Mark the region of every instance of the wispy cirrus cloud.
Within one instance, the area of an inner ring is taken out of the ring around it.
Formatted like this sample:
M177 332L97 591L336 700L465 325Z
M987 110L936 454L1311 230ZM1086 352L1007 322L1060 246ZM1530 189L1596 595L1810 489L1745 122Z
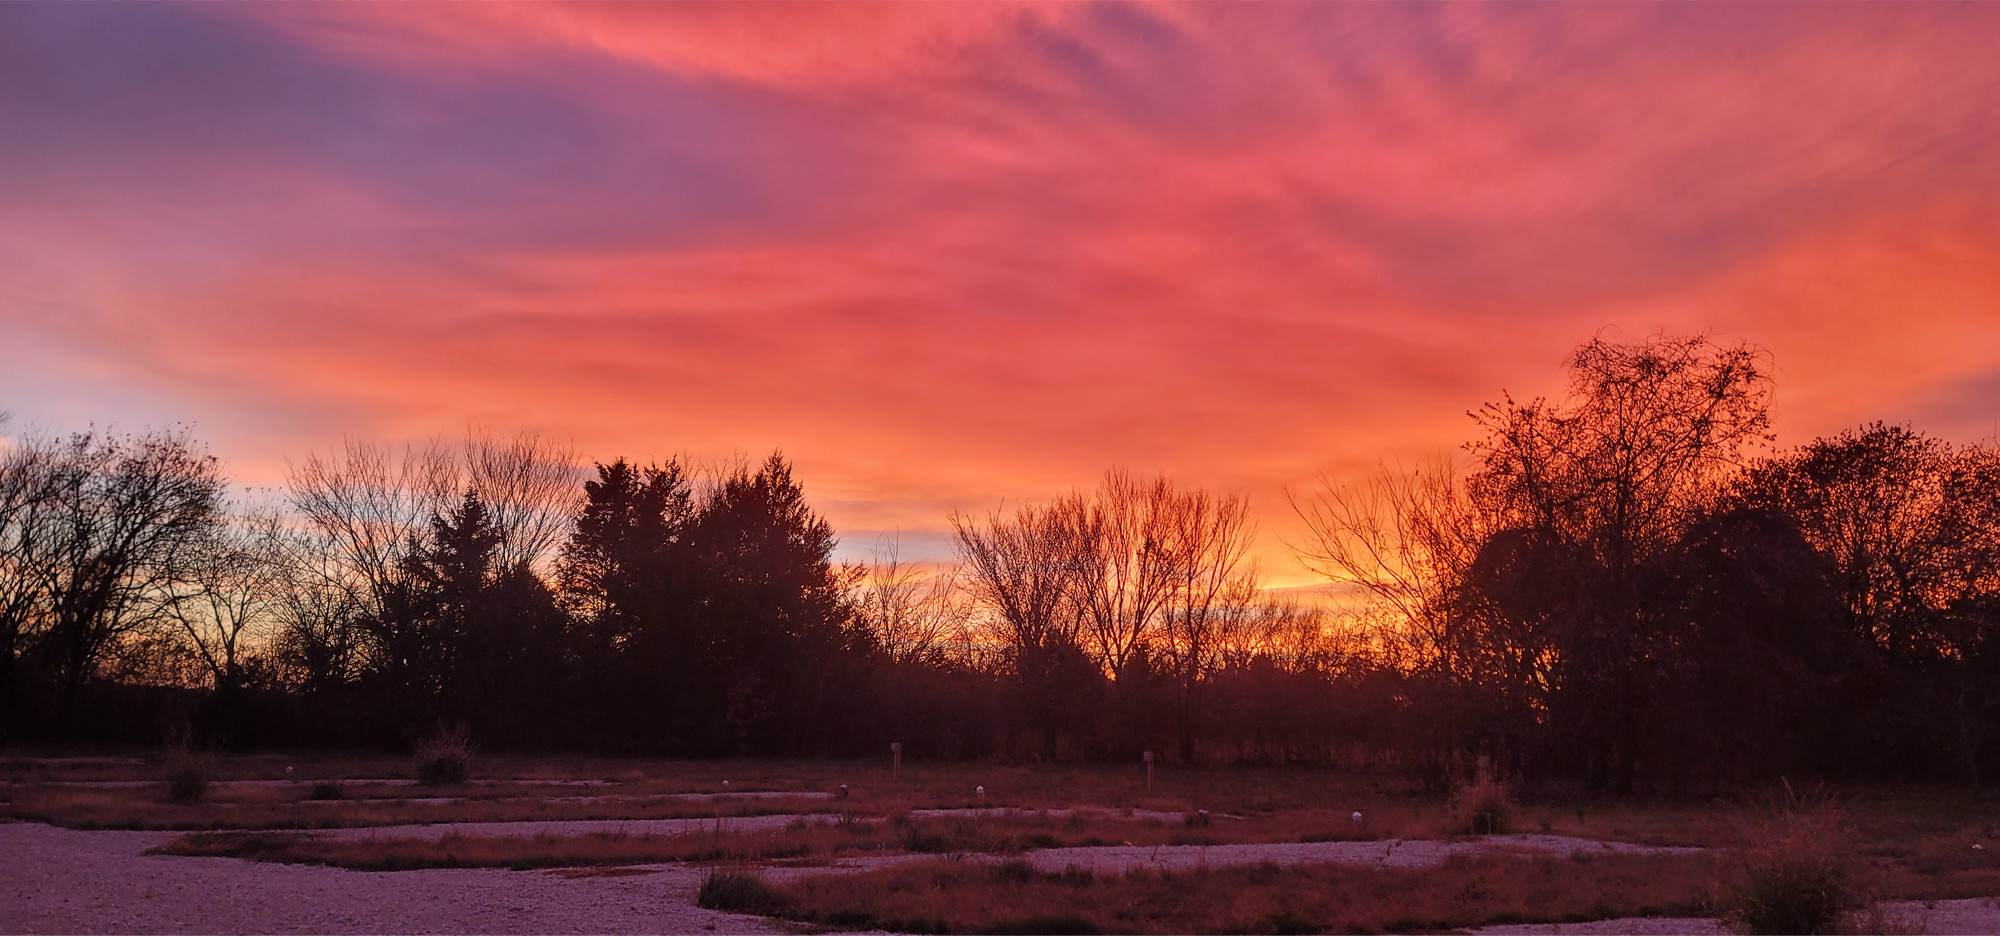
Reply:
M936 530L945 512L1084 485L1114 462L1252 493L1269 534L1288 530L1280 490L1314 475L1455 446L1480 400L1554 388L1563 351L1597 331L1705 330L1769 346L1780 365L1780 428L1793 441L1866 418L1912 418L1947 434L1987 433L2000 348L2000 67L1991 58L2000 10L1974 5L332 5L20 6L0 10L0 286L7 332L33 359L0 375L0 392L27 417L51 422L180 414L201 422L242 473L272 475L283 456L351 434L420 435L478 422L568 434L595 455L787 451L841 528Z

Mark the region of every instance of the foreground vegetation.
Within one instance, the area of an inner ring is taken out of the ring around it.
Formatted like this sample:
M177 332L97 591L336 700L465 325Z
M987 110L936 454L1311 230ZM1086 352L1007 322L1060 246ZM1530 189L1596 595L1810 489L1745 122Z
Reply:
M1431 932L1498 923L1567 922L1630 916L1713 916L1716 863L1708 856L1624 856L1578 860L1510 857L1451 861L1435 869L1412 870L1322 866L1283 868L1273 865L1181 871L1137 870L1116 875L1084 871L1042 872L1020 861L989 864L931 861L860 874L816 875L770 889L768 896L740 884L729 894L745 906L808 923L923 933L1338 933Z
M703 900L823 926L879 926L922 931L1363 932L1642 915L1725 916L1743 932L1882 928L1862 916L1878 901L2000 896L2000 808L1947 788L1846 786L1814 797L1784 788L1745 791L1728 801L1606 797L1549 787L1471 782L1452 797L1429 792L1419 777L1303 769L1161 769L1148 796L1142 769L975 764L888 764L839 761L682 761L493 757L472 760L466 780L429 787L414 781L423 764L407 759L219 755L202 759L207 791L197 802L176 801L171 783L189 762L163 754L149 759L0 759L4 816L72 826L200 830L168 840L158 852L383 871L434 868L547 869L573 875L641 874L660 863L707 864L718 876ZM1434 870L1241 867L1167 872L1050 874L1018 862L1041 849L1099 845L1188 846L1312 841L1461 838L1488 830L1706 848L1701 854L1550 857L1535 854L1461 856ZM316 836L298 830L444 821L696 818L682 835L441 834L425 838ZM895 865L858 873L813 871L844 858L897 857ZM777 792L774 800L714 795ZM789 868L767 884L759 874Z

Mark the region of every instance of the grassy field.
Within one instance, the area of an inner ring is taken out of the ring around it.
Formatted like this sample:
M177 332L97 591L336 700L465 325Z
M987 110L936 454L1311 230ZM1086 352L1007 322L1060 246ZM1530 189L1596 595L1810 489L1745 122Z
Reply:
M433 867L567 868L595 875L660 862L697 862L753 875L763 867L817 865L861 855L919 855L893 868L795 879L769 893L784 915L809 924L959 931L1022 925L1092 931L1371 931L1644 914L1711 914L1770 825L1773 790L1751 789L1729 798L1620 800L1545 793L1505 806L1506 831L1712 849L1704 854L1602 857L1590 862L1512 857L1457 858L1443 868L1394 872L1327 867L1051 875L1005 859L1041 848L1101 845L1171 846L1458 836L1466 832L1466 811L1395 776L1292 769L1160 769L1149 794L1142 767L1134 766L908 765L893 779L886 763L835 761L683 761L480 757L464 781L432 787L403 782L417 773L408 758L265 755L203 758L203 794L190 803L168 796L167 775L186 764L147 756L101 759L0 758L0 817L84 828L201 830L171 840L161 851L385 871ZM1845 786L1820 796L1837 817L1838 837L1827 840L1854 869L1853 886L1875 900L2000 896L2000 809L1955 789ZM284 831L428 823L668 818L711 819L680 835L443 835L432 838L335 839ZM1025 812L978 816L923 816L921 810L1005 807ZM747 829L728 820L758 815L795 815L783 826ZM1029 905L1049 908L1046 919L1030 920L1017 911Z
M807 923L913 932L1095 933L1336 933L1435 932L1496 923L1563 922L1630 916L1713 916L1717 859L1697 856L1610 856L1591 860L1494 858L1452 861L1431 870L1392 870L1331 866L1280 867L1273 865L1174 872L1147 870L1108 875L1079 871L1043 872L1021 862L973 865L942 860L910 864L864 874L815 876L774 890L777 914Z

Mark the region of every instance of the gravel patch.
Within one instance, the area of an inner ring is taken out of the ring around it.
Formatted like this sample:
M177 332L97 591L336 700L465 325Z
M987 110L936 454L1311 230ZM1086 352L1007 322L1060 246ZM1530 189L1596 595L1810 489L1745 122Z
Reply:
M75 831L20 822L0 824L0 933L152 933L786 933L790 929L763 918L703 910L692 904L705 870L673 864L602 870L519 871L467 869L372 872L227 859L142 855L178 832ZM1433 867L1453 855L1657 854L1699 851L1541 835L1518 835L1455 840L1044 849L1019 856L1042 870L1194 869L1270 862L1283 865L1320 863L1407 868ZM525 835L623 831L632 835L712 831L715 820L646 820L617 822L462 823L321 831L315 834L349 837L464 834ZM1892 923L1927 933L2000 934L2000 898L1885 904L1884 913ZM1474 931L1483 934L1719 934L1717 920L1696 918L1627 918L1583 923L1494 926ZM773 867L759 872L776 883L809 875L858 871L938 858L931 854L845 858L826 866ZM791 822L794 816L723 819L725 830L743 831ZM1001 861L1003 856L968 855L966 861Z
M278 865L232 859L146 856L140 852L173 836L170 832L77 832L34 823L0 823L0 933L706 933L782 933L788 930L763 918L707 911L692 905L704 871L676 866L651 866L623 876L575 876L549 871L433 870L375 873L302 865Z

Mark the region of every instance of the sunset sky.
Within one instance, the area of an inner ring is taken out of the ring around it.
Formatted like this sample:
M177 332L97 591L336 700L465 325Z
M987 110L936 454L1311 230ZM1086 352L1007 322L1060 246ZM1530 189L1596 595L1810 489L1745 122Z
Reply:
M1091 485L1112 464L1253 498L1265 570L1281 584L1307 581L1280 544L1296 531L1283 490L1456 448L1480 402L1559 390L1563 355L1583 339L1698 331L1764 345L1778 368L1776 423L1784 443L1883 418L1966 442L1993 436L2000 413L2000 5L1510 4L892 5L0 4L0 408L16 414L8 431L189 423L244 485L280 482L287 461L353 436L381 440L525 428L570 440L589 458L786 454L854 557L897 528L909 554L935 552L947 516Z

